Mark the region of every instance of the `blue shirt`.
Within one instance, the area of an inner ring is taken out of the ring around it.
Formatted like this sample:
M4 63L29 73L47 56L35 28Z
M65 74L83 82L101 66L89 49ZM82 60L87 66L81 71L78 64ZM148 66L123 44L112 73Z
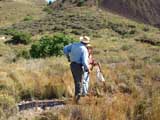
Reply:
M71 62L75 62L83 65L85 70L88 70L88 65L89 67L88 60L88 55L89 57L88 51L85 45L80 42L81 43L75 43L65 46L63 50L65 55L70 56L70 60Z

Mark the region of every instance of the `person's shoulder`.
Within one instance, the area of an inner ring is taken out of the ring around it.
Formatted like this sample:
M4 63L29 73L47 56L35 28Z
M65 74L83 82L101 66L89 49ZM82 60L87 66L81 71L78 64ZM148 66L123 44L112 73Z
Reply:
M80 46L82 45L78 42L75 42L71 44L74 46Z
M86 52L87 51L88 51L85 45L81 45L81 49Z

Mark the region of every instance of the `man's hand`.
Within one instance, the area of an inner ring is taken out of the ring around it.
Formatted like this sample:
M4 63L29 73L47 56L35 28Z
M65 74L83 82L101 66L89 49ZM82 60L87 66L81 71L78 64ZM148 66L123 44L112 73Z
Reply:
M86 69L83 71L90 73L92 71L90 69Z
M67 57L68 62L70 62L70 56L68 54Z

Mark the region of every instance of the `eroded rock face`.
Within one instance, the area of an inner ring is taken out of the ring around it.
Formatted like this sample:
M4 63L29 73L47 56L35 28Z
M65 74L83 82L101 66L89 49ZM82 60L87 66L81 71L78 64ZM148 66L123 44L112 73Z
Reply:
M52 8L57 9L63 8L62 9L71 7L80 6L86 6L86 5L90 7L91 6L96 6L101 7L112 12L117 13L123 16L139 21L144 23L148 23L157 27L160 27L160 1L158 0L58 0L52 4Z
M146 23L148 23L154 25L158 27L160 23L160 1L158 0L102 0L101 5L104 8L113 12L119 13L121 15Z

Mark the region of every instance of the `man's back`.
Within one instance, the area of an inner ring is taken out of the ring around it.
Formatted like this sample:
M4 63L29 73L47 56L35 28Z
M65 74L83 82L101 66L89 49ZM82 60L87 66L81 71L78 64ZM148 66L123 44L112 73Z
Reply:
M82 59L82 53L84 48L85 50L84 46L85 47L83 44L79 43L75 43L73 44L72 45L72 46L70 54L70 60L73 62L81 63Z
M80 41L80 43L75 43L68 45L64 47L64 52L65 54L70 56L70 60L71 62L75 62L81 64L86 67L88 66L88 53L87 49L84 44L83 45Z

